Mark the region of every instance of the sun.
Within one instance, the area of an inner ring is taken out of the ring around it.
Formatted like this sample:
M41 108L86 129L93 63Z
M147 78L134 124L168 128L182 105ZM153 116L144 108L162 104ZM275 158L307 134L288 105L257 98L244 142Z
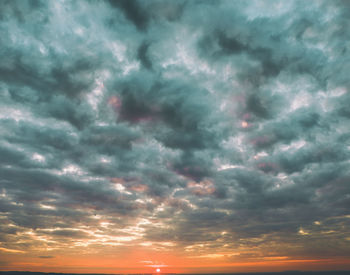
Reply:
M160 269L158 267L156 270L157 273L160 273Z

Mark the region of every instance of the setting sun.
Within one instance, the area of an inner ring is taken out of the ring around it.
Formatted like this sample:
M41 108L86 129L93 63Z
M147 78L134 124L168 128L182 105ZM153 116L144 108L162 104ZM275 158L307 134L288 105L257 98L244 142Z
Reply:
M158 267L156 270L157 273L160 273L160 269Z

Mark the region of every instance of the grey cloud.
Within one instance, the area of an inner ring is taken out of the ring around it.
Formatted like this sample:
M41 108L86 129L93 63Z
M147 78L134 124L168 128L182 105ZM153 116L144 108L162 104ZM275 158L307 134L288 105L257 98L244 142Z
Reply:
M144 8L142 4L142 2L136 1L127 1L123 0L113 1L113 0L108 2L113 6L121 10L127 19L131 21L140 31L145 31L147 28L150 20L150 16L148 12Z
M142 241L173 241L182 248L200 243L212 248L227 245L228 249L238 249L242 246L259 247L263 250L270 245L272 255L312 255L319 257L321 249L329 256L347 255L348 249L341 242L348 238L349 172L349 140L348 43L349 4L342 1L310 3L306 8L301 1L293 1L279 9L267 8L263 1L259 11L254 4L236 1L122 1L57 2L6 1L0 10L0 99L0 212L7 222L0 226L0 238L7 247L16 249L16 242L24 238L21 234L28 230L62 241L95 238L73 228L84 225L116 236L121 233L99 226L99 218L110 222L117 230L133 226L143 219L159 222L168 226L157 228L152 224L140 225L146 230ZM23 246L35 250L34 239L23 239ZM299 247L283 252L283 246L294 243ZM326 249L326 241L341 249ZM272 6L281 2L271 1Z
M150 44L146 42L143 42L139 47L137 52L137 56L139 60L140 60L142 65L147 69L152 69L152 63L149 57L148 56L147 52L149 47L150 47Z
M84 239L90 237L84 232L82 232L74 230L57 230L50 232L50 234L61 237L72 238Z
M206 123L214 123L210 117L210 96L207 91L199 89L190 84L185 85L178 81L165 82L155 81L153 85L147 84L141 82L141 79L131 79L134 80L121 86L122 91L120 95L121 105L120 110L118 110L118 118L133 123L138 123L144 121L149 121L156 124L160 122L165 123L166 128L161 127L157 128L156 138L162 142L166 146L171 148L190 149L201 149L212 146L216 146L216 133L211 129L212 125Z
M48 256L50 255L45 256L47 255L41 255L43 256L39 256L39 258L44 259L51 259L56 257L53 256Z
M135 0L137 1L129 1L119 0L115 1L112 0L108 1L111 6L120 10L127 20L128 20L136 27L138 31L145 32L148 30L152 22L164 19L168 21L174 21L178 20L181 16L186 5L186 1L176 1L176 2L167 0L165 1L152 1L146 2Z

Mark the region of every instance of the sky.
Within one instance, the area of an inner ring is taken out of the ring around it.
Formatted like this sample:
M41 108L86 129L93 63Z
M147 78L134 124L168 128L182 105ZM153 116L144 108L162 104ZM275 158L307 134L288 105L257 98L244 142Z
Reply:
M188 273L350 269L350 96L349 89L350 53L350 1L238 1L172 1L168 0L130 1L12 1L0 0L0 270L23 270L53 272L107 273L168 272Z

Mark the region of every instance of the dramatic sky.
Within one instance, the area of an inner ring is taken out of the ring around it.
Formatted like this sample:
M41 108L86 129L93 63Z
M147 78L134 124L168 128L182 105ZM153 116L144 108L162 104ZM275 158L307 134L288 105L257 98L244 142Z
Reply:
M350 269L350 41L350 1L342 1L47 1L12 1L0 0L0 270L21 270L67 272L154 272L158 267L163 272L223 272L300 269Z

